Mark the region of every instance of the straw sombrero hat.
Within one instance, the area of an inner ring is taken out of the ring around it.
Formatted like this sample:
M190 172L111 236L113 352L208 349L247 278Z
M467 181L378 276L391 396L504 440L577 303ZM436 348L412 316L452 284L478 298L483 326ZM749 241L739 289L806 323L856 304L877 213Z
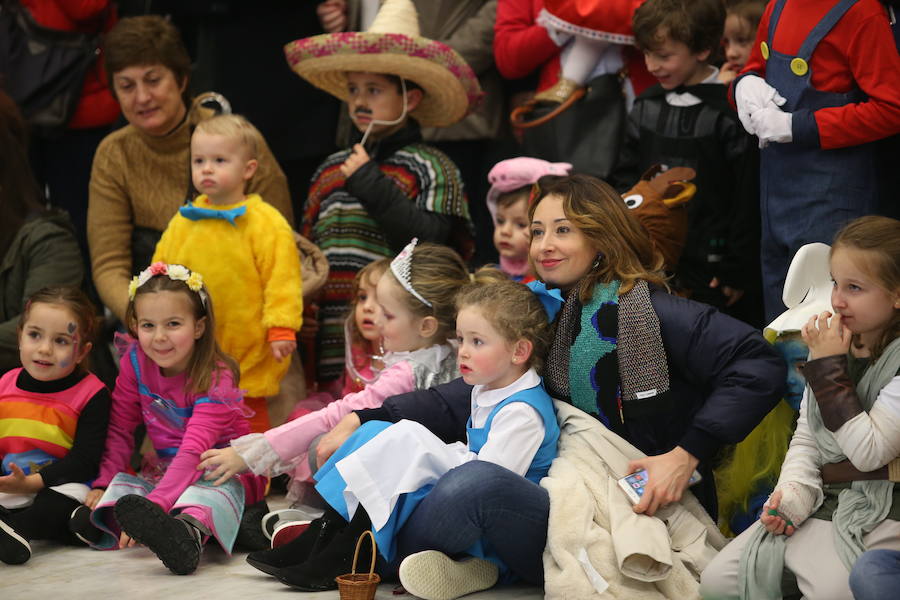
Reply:
M346 73L355 71L390 74L412 81L422 87L425 93L421 102L410 114L423 126L447 126L463 118L475 105L482 94L477 78L471 68L457 52L445 44L420 36L417 14L411 0L385 0L370 28L365 32L345 32L319 35L290 42L284 47L288 63L302 77L317 87L345 101L348 95Z

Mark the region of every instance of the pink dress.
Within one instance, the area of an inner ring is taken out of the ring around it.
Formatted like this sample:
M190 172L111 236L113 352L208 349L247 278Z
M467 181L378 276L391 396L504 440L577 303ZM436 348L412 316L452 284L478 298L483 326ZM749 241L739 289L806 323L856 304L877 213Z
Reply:
M136 342L132 342L122 357L114 392L106 445L98 477L93 484L93 488L107 488L92 516L94 523L117 537L118 527L111 515L100 509L112 508L119 497L129 492L144 495L167 511L183 512L196 518L210 529L226 550L230 549L245 504L252 504L263 498L266 478L244 474L217 488L201 480L203 472L197 470L201 453L209 449L226 446L230 440L250 432L244 412L242 392L236 388L230 371L224 368L214 373L212 388L204 393L187 392L187 376L183 373L173 377L163 377L158 366L147 357ZM153 446L156 457L146 457L138 477L128 476L129 461L134 448L134 430L143 422L146 426L147 435ZM198 500L198 494L208 496L212 501ZM237 523L232 522L236 513Z

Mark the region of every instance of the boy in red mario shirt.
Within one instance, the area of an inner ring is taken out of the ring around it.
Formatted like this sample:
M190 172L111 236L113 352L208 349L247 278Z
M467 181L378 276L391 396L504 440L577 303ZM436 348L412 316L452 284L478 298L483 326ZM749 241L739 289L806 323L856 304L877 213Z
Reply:
M733 92L740 119L747 131L760 137L761 157L762 266L767 320L784 310L781 295L787 268L794 253L805 243L830 241L838 229L851 219L878 211L879 181L878 158L873 142L900 133L900 60L884 6L879 0L772 0L762 17L753 51L741 76L735 80Z

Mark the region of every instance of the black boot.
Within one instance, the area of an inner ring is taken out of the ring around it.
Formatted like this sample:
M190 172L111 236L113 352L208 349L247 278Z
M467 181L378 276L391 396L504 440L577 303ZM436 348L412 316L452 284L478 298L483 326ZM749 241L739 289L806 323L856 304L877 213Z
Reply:
M197 528L185 519L170 516L160 506L144 497L137 495L124 495L117 501L114 510L116 519L123 531L136 541L148 547L164 564L172 572L179 575L186 575L196 570L200 557L202 545L202 534Z
M245 507L239 527L235 545L238 548L249 552L263 550L269 547L269 541L264 534L262 530L261 523L263 516L269 513L269 508L265 500L262 500L252 505Z
M325 549L301 564L281 569L276 576L282 583L304 591L317 592L337 589L336 577L351 572L354 553L359 536L371 527L371 522L365 510L360 506L345 529L338 534ZM362 544L358 559L358 565L368 565L372 559L371 544Z
M349 523L335 510L328 505L323 516L312 521L306 531L293 540L282 546L268 550L259 551L250 553L246 559L248 563L261 571L270 575L277 576L280 569L287 567L301 564L325 548L335 536L347 527Z
M0 559L3 563L13 565L22 564L28 561L31 556L31 550L30 545L25 537L18 532L9 522L10 513L0 505Z

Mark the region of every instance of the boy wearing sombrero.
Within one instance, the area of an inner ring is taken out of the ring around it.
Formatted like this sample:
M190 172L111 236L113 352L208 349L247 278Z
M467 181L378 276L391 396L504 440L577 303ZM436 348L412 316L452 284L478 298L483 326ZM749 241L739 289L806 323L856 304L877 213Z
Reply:
M304 210L301 232L319 246L328 258L330 271L320 303L316 379L323 381L338 379L344 368L344 319L355 273L371 261L398 253L411 238L456 246L470 237L470 216L458 168L444 153L421 142L420 126L448 126L464 117L482 94L473 71L458 53L444 44L421 37L415 10L410 0L386 0L368 31L324 34L291 42L284 47L289 64L303 78L347 103L350 118L358 133L358 143L327 158L314 174Z

